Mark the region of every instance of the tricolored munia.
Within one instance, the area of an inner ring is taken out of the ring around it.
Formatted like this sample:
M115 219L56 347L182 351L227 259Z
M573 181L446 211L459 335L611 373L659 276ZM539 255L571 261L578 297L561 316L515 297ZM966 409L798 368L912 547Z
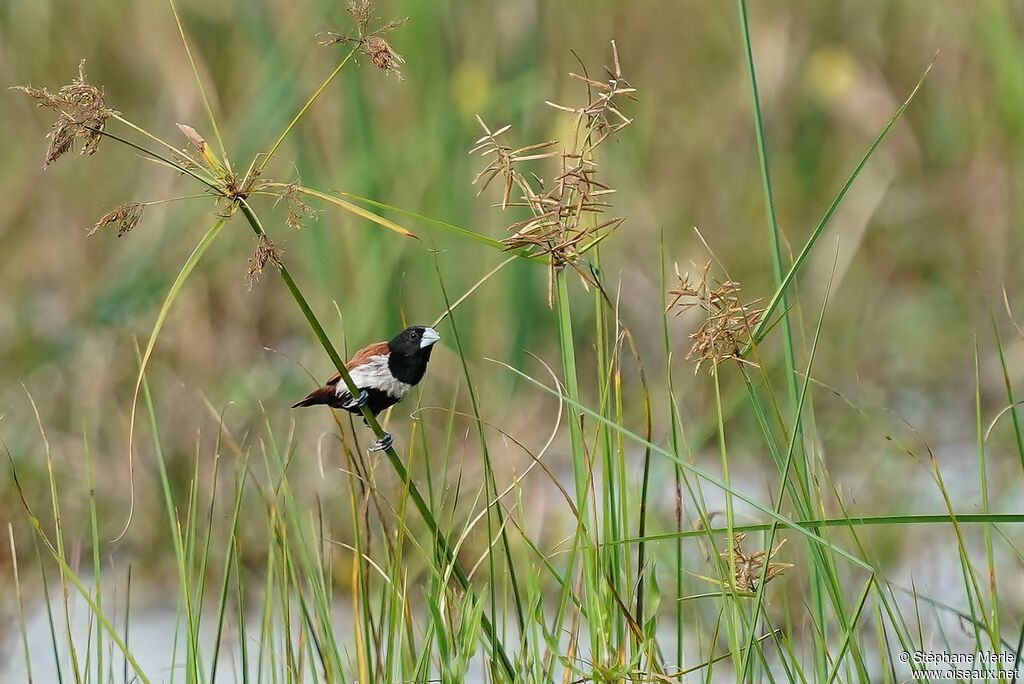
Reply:
M322 387L313 391L300 401L294 404L292 408L324 405L358 414L364 404L375 416L401 400L423 378L434 345L441 338L433 328L422 326L410 326L390 340L369 345L355 353L345 366L354 384L360 391L360 396L353 398L347 386L336 372ZM392 443L392 436L385 431L381 438L371 443L370 451L388 450Z

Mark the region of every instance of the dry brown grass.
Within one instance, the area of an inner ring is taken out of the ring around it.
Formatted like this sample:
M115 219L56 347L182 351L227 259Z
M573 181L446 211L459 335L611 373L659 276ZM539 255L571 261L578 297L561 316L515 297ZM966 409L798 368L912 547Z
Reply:
M772 560L787 541L785 539L768 551L760 551L752 553L745 553L742 548L742 543L746 537L746 533L738 533L734 535L731 548L719 554L734 568L733 582L736 589L745 592L756 592L763 572L765 584L782 574L794 565L789 563L773 562Z
M476 141L470 152L489 160L473 181L481 194L498 178L502 178L501 208L520 207L529 210L530 217L511 223L507 228L513 234L503 240L506 250L525 250L547 256L549 263L549 305L553 303L552 286L555 272L569 266L576 271L585 285L597 283L590 269L580 263L584 253L608 236L622 223L623 218L603 218L610 205L605 198L616 191L598 179L597 148L611 136L632 123L619 109L621 99L634 99L634 90L623 77L616 44L612 41L613 66L606 68L606 80L600 81L574 73L568 74L585 85L587 98L584 104L574 107L546 101L552 108L575 115L574 133L570 141L551 140L514 148L498 140L511 128L507 125L494 131L478 116L484 135ZM550 181L536 172L523 170L526 163L555 158L558 166ZM518 191L519 197L513 200L513 191Z
M268 263L280 264L283 256L283 251L276 247L273 241L266 234L261 234L257 236L257 243L253 254L248 260L248 264L246 272L246 279L248 280L250 289L258 280Z
M406 61L382 36L397 29L408 21L407 17L394 19L373 30L369 29L370 22L374 20L373 13L374 3L370 0L350 0L348 10L356 25L357 34L352 36L326 31L320 34L324 37L319 44L326 46L337 44L354 44L377 68L402 80L401 67Z
M142 219L146 204L139 202L129 202L117 206L103 215L89 231L90 236L103 227L109 225L118 225L118 238L134 229Z
M746 304L742 303L739 296L741 284L732 280L721 282L715 281L710 275L711 261L699 270L699 276L692 280L689 274L677 274L677 284L668 292L669 302L665 310L679 314L695 308L706 314L699 328L689 336L693 342L686 356L687 360L696 360L696 373L704 362L710 362L713 367L728 359L735 359L744 363L753 363L740 357L740 352L751 339L751 332L763 316L765 310L753 307L757 301Z
M80 143L80 155L91 155L97 150L107 119L119 113L105 105L103 90L86 82L85 59L79 63L79 75L70 83L60 87L56 94L47 89L21 85L12 87L37 100L38 106L48 108L57 113L58 117L47 136L50 141L44 163L44 169L74 147L76 140Z

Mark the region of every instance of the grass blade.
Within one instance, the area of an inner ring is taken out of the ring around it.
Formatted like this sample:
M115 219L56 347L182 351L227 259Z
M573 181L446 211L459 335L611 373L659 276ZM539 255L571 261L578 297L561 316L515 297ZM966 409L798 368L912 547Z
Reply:
M414 233L392 221L338 197L302 186L295 186L297 191L333 204L353 214L368 220L406 237L418 238Z
M937 59L937 55L927 67L908 96L892 116L872 143L834 198L798 255L797 256L769 301L761 321L755 328L752 334L753 342L762 340L772 314L783 300L797 273L808 257L815 243L822 233L862 170L873 156L892 128L909 106L927 78ZM743 352L744 356L750 351L750 345Z
M129 429L128 457L129 462L130 504L129 514L123 529L112 541L119 541L129 529L134 512L135 502L133 449L138 400L146 369L169 311L191 273L217 237L227 219L221 217L207 231L186 260L166 296L159 312L142 357L133 395Z

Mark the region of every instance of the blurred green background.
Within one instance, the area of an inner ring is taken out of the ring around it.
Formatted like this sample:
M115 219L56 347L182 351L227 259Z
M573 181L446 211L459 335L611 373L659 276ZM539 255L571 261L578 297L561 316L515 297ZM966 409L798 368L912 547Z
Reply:
M963 444L950 459L972 459L975 339L979 340L983 399L994 414L1006 401L989 317L1001 326L1011 370L1023 368L1024 343L1008 324L1002 291L1017 314L1024 311L1020 201L1024 187L1024 4L1001 2L785 2L759 0L749 8L779 220L790 246L797 251L859 159L939 50L934 69L914 103L868 166L824 235L799 287L800 315L812 327L834 262L836 277L814 374L858 401L904 415L932 445ZM341 73L267 168L268 177L363 195L500 238L508 221L470 186L478 162L465 154L479 134L476 113L493 126L511 123L510 142L525 144L557 136L565 121L542 101L579 102L575 50L592 71L610 59L609 40L616 39L625 75L639 91L631 128L602 150L605 177L618 191L613 201L626 222L602 249L603 272L659 391L663 391L661 251L683 271L710 258L695 225L750 300L772 295L768 237L736 7L732 3L663 1L608 2L381 0L377 14L411 19L388 39L405 58L404 81L381 74L365 60ZM85 235L97 218L116 204L192 194L195 186L108 139L93 158L69 156L42 171L50 115L18 92L1 96L3 200L0 204L0 435L31 490L44 492L42 444L28 397L34 398L62 479L78 484L84 476L83 430L104 478L99 484L112 537L127 511L127 425L136 366L133 338L146 338L170 281L214 216L207 199L151 207L134 233ZM261 405L279 426L292 419L288 406L312 386L300 363L321 378L331 367L280 283L269 273L250 291L243 274L255 241L247 225L235 217L174 306L150 367L164 435L186 478L197 440L213 440L218 409L239 434L262 424ZM163 2L4 0L0 3L0 72L3 83L56 87L71 80L84 57L90 82L104 86L109 104L164 139L185 145L174 123L188 123L213 140L169 7ZM407 240L330 206L298 232L285 226L285 208L257 198L272 237L332 336L353 348L392 335L406 320L429 323L444 310L435 263L452 298L466 291L505 256L398 215L422 240ZM352 31L344 3L307 0L178 1L182 17L236 168L267 146L341 57L343 48L317 46L318 30ZM544 376L527 351L558 365L555 317L547 308L546 269L516 261L486 283L457 312L462 341L488 417L531 444L544 441L552 401L484 359L494 358ZM843 485L885 511L893 507L899 475L916 469L878 434L866 435L844 402L824 400L816 407L823 458ZM693 319L673 319L678 396L686 422L711 418L708 383L683 360ZM458 357L441 349L425 384L424 405L450 405L462 376ZM139 457L141 513L122 549L143 548L163 523L150 515L152 468L143 447ZM301 460L311 469L321 435L333 427L325 413L296 417ZM22 509L6 468L0 469L0 522L21 520ZM751 480L766 462L751 434ZM581 331L594 305L577 286ZM408 432L405 411L393 419L400 440ZM754 422L738 415L736 445ZM663 441L668 424L661 417L654 436ZM480 470L467 445L467 468Z

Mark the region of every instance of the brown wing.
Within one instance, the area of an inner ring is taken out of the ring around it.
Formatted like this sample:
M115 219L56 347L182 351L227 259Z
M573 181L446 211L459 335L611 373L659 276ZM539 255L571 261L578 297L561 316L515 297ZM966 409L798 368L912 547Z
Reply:
M336 387L340 379L340 373L336 372L326 381L324 386L313 391L302 400L293 405L292 408L303 407L321 404L329 404L337 400ZM370 357L389 354L390 350L387 341L372 344L356 352L353 356L345 365L347 370L351 371L356 367L369 361Z
M372 344L356 352L350 360L345 364L346 370L351 371L356 367L365 363L373 356L387 355L391 352L387 342L384 341ZM340 379L340 373L336 372L325 383L326 386L336 386Z

